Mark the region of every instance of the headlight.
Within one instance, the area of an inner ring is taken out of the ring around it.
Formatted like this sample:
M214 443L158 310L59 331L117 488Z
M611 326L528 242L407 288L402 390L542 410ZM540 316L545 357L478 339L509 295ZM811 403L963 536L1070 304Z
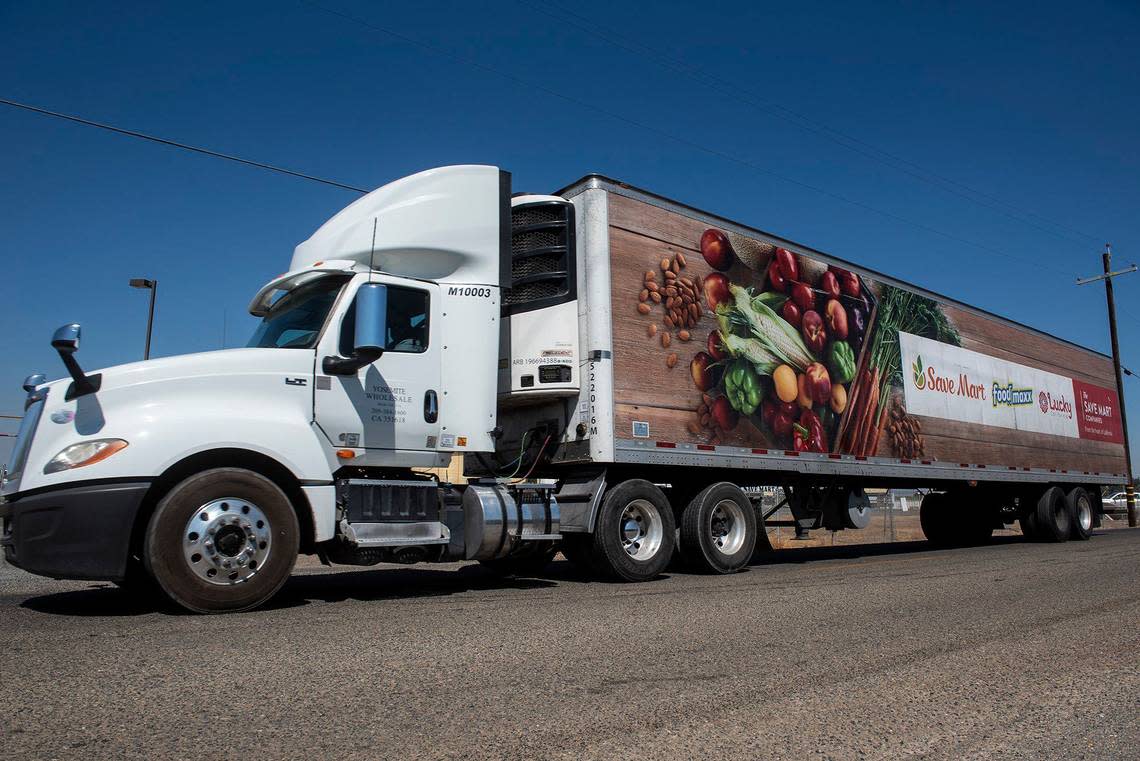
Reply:
M44 467L44 473L48 474L89 465L102 461L128 446L128 442L121 439L97 439L74 444L67 447L54 456Z

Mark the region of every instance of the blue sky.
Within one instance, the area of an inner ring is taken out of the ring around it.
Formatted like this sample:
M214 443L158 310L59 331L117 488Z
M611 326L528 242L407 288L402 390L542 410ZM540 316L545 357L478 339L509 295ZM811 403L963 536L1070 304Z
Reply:
M594 170L828 251L1092 347L1109 351L1102 287L1073 285L1074 277L1099 271L1101 243L1112 241L1118 265L1140 259L1140 87L1140 7L1130 2L1049 3L621 3L578 0L569 19L556 5L527 2L394 4L333 0L302 2L93 3L16 1L0 4L0 95L368 187L432 166L472 162L497 164L513 171L515 189L548 192ZM286 268L293 248L355 194L0 107L0 250L4 265L0 321L7 344L0 370L0 413L19 413L24 374L64 372L48 343L53 328L71 320L84 324L82 363L93 368L142 358L147 294L126 287L131 276L159 279L154 355L214 349L243 343L254 325L244 308L259 284ZM1117 280L1124 362L1140 370L1139 274ZM804 128L788 110L922 167L901 172ZM990 208L912 176L928 170L1036 215L1027 224ZM1140 381L1125 378L1135 442L1140 441ZM323 10L318 5L451 52L455 59Z

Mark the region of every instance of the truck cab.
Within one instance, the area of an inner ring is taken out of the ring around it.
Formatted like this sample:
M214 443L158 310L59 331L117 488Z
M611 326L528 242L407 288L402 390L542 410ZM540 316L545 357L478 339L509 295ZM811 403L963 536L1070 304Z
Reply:
M347 206L296 248L287 271L264 285L250 302L250 312L262 319L246 348L149 360L86 373L79 362L80 326L63 326L53 340L70 376L47 384L41 375L28 377L26 411L2 485L3 545L7 561L32 572L59 578L108 579L125 585L155 582L175 602L196 611L241 610L262 603L284 583L299 552L317 553L327 562L367 564L388 560L496 559L559 538L557 502L539 485L522 490L495 478L468 486L441 483L420 469L446 467L455 454L495 451L502 342L512 335L503 318L523 303L503 304L512 273L510 174L491 166L454 166L422 172L381 187ZM549 277L530 266L526 283L550 306ZM557 384L564 392L576 376L576 367Z

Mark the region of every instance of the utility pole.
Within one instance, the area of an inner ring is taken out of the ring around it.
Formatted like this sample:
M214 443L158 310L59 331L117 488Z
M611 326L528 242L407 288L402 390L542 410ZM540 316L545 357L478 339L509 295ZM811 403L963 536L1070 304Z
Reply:
M1138 269L1136 264L1119 271L1111 272L1111 244L1106 244L1102 255L1103 269L1102 275L1077 280L1078 286L1104 279L1108 312L1112 351L1124 443L1124 447L1127 483L1125 488L1129 527L1137 527L1137 510L1129 441L1122 377L1122 370L1118 340L1115 305L1112 279L1117 276L1134 272Z

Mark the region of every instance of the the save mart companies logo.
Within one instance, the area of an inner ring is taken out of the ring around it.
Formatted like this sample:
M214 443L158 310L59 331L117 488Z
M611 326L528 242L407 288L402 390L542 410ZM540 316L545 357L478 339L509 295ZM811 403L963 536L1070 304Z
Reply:
M935 367L926 365L921 355L917 355L911 367L913 385L919 390L927 390L984 401L986 397L986 389L984 384L974 382L966 372L960 372L957 378L941 375ZM990 390L991 407L1011 407L1032 405L1035 401L1034 388L1020 388L1011 382L1004 385L994 381Z

